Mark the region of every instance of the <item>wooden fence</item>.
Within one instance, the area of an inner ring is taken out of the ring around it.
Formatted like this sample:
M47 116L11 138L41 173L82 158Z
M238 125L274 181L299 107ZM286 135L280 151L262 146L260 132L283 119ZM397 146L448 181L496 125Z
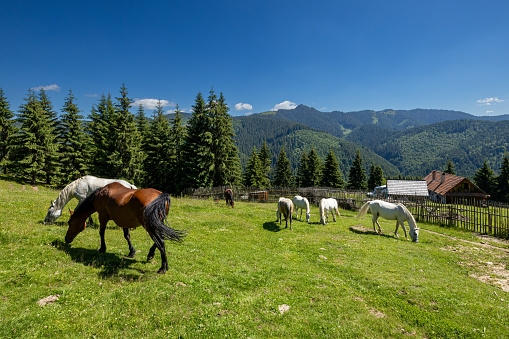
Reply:
M509 206L495 202L472 199L456 199L450 204L434 202L428 199L412 199L412 197L399 197L384 199L390 202L395 202L403 203L411 212L417 221L432 223L455 227L474 232L505 238L509 238ZM232 187L234 194L234 200L241 201L252 201L274 203L282 196L292 199L296 194L307 198L311 204L318 205L320 199L331 197L336 198L340 207L344 209L357 210L365 203L371 199L367 197L366 192L350 192L329 188L312 187L308 188L295 188L273 187L266 189L262 189L254 187ZM186 191L185 195L200 199L224 200L224 187L192 189Z

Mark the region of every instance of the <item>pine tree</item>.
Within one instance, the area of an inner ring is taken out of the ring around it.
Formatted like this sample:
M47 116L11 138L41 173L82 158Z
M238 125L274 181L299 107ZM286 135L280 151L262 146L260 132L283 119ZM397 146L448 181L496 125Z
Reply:
M262 146L262 147L259 152L258 155L261 164L263 175L262 183L261 187L269 187L270 185L271 179L270 181L271 170L272 156L268 147L267 146L265 139Z
M69 183L86 174L88 170L87 163L89 157L88 152L90 141L86 133L83 121L78 108L75 103L75 97L70 89L69 94L65 102L62 110L63 114L61 117L61 127L59 130L59 138L61 141L60 154L61 172L60 183L65 184Z
M476 171L473 179L475 184L481 189L485 192L490 195L494 195L495 181L495 174L488 164L486 159L485 159L482 167Z
M46 171L47 160L46 158L48 150L52 149L47 143L55 139L52 123L43 109L34 92L30 89L24 103L20 107L17 121L20 127L19 133L15 137L13 151L13 160L15 161L17 170L20 175L29 179L34 186L38 178L43 177L47 179L48 174Z
M455 167L453 162L450 160L449 159L446 165L446 170L445 168L444 173L454 175L456 175L455 171Z
M99 103L93 106L90 116L91 121L88 126L88 134L90 135L92 142L92 146L90 151L91 155L92 173L99 176L110 177L113 172L113 166L110 165L109 155L113 153L114 149L115 140L112 139L111 134L113 119L115 113L115 109L110 94L106 95L102 94Z
M244 185L254 187L261 187L263 180L263 172L262 165L256 149L253 145L253 149L250 157L248 161L244 175Z
M297 170L296 179L296 183L297 187L309 187L311 186L307 178L308 168L308 157L304 149L303 149Z
M293 187L293 178L292 173L290 167L290 162L286 155L284 148L282 148L279 154L277 159L274 179L273 186L280 187Z
M142 137L142 139L145 138L149 125L149 119L146 117L144 109L142 104L140 104L136 113L135 119L137 128Z
M175 194L180 192L186 187L183 187L182 180L184 173L183 165L185 160L183 153L183 146L186 136L186 128L182 121L183 118L177 104L175 111L174 116L171 122L171 129L170 133L171 137L171 151L172 153L170 167L170 172L166 174L169 176L170 183L169 192Z
M320 185L321 177L322 177L321 172L321 160L313 147L308 155L307 167L306 180L309 186L316 187Z
M367 190L367 184L365 171L363 166L363 162L358 149L356 155L349 172L349 176L347 188L354 190Z
M216 187L219 186L232 185L239 180L241 170L237 147L235 145L232 117L228 114L228 109L222 92L218 101L213 90L211 90L207 107L209 115L211 119L213 147L212 152L214 155L214 168L212 181L212 185Z
M185 161L183 168L185 177L183 178L184 186L187 188L210 187L212 184L212 175L214 168L214 155L212 152L213 142L211 130L211 124L210 117L207 113L206 105L200 91L195 100L192 115L188 122L186 138L183 147L183 153Z
M506 152L504 156L500 170L500 175L496 178L496 182L497 186L495 190L496 191L495 200L506 203L509 202L509 154Z
M0 88L0 173L6 174L11 164L10 154L12 149L12 145L13 137L16 132L16 128L14 124L14 113L10 109L9 104L5 96L2 88Z
M381 167L380 166L376 166L372 164L370 168L370 172L368 180L367 188L372 191L375 187L383 185L384 180L383 171Z
M54 111L50 100L46 94L45 90L41 89L39 93L39 100L40 106L45 115L48 122L47 131L44 135L40 145L44 145L45 150L44 165L43 165L46 178L46 183L50 184L59 174L61 164L59 162L59 152L60 140L58 140L57 135L58 118L56 112Z
M323 168L321 182L321 186L326 187L338 188L339 189L343 188L345 183L344 183L337 159L331 148L325 160Z
M163 107L159 100L156 109L150 123L150 132L146 136L146 145L145 152L147 157L144 163L144 169L145 185L167 193L171 188L170 178L169 173L171 173L171 165L173 161L172 147L171 142L172 140L169 122L165 117Z
M128 97L128 93L124 83L120 89L120 97L116 97L115 111L112 118L112 122L110 126L111 130L111 139L113 142L113 151L109 156L109 164L112 169L112 173L115 178L123 178L135 183L141 180L144 157L141 146L141 135L137 129L134 115L129 111L133 100Z

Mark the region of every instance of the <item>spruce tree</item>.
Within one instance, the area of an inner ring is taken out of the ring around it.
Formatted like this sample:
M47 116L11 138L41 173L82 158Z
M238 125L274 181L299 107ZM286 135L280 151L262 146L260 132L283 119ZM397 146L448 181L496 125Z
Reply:
M170 167L170 172L166 174L169 176L170 183L169 192L175 194L181 192L183 188L182 179L184 176L184 170L183 165L185 160L183 153L183 146L186 135L186 128L182 121L183 118L177 104L175 111L174 116L170 123L171 127L170 133L171 137L171 151L172 153Z
M368 180L367 188L372 191L375 187L383 185L384 180L383 171L381 167L380 166L376 166L372 164L370 168L370 172Z
M13 159L16 163L17 172L23 177L27 178L34 186L38 178L42 178L47 179L48 175L46 171L46 166L48 161L46 158L48 151L52 149L48 142L55 140L54 129L51 122L46 113L42 108L40 103L33 91L29 90L27 97L25 99L25 104L21 105L19 111L17 121L20 127L19 134L15 135L13 151Z
M57 139L58 134L57 130L58 122L58 117L56 113L53 109L52 104L49 98L46 94L45 90L41 89L39 93L39 100L40 106L45 115L48 122L47 129L47 133L45 133L41 142L45 149L44 166L43 164L47 185L53 182L59 174L61 164L59 162L59 152L60 140Z
M273 186L280 187L293 187L293 178L292 173L290 167L290 162L286 155L284 148L282 148L279 154L277 159L275 173L274 177Z
M10 109L9 104L5 96L2 88L0 88L0 173L6 174L11 164L10 153L11 153L13 137L16 132L16 128L14 122L14 113Z
M237 148L235 144L232 119L228 112L229 108L227 106L222 92L218 100L212 89L209 96L207 107L209 115L211 119L211 130L213 143L212 152L214 155L214 168L212 180L212 185L215 187L235 184L238 180L241 172L240 161Z
M444 173L454 175L456 175L455 171L455 167L453 162L450 160L449 159L446 165L446 170L445 168Z
M490 195L494 195L495 181L495 174L488 164L487 160L485 159L483 164L481 168L477 170L475 174L473 179L475 184L481 189L485 192Z
M147 156L144 163L144 170L145 186L157 189L164 192L168 192L171 188L170 180L171 166L173 159L171 140L171 132L169 122L165 117L163 108L159 100L156 109L150 123L150 132L146 136L146 145L145 152Z
M496 182L497 186L495 190L496 191L495 200L506 203L509 202L509 154L506 152L503 159L500 170L500 175L496 178Z
M314 148L313 147L308 155L307 167L306 180L309 186L315 187L319 186L322 177L321 172L321 161L319 157Z
M122 178L135 183L141 179L143 166L143 162L145 157L142 148L141 142L142 140L141 135L136 126L135 116L129 111L133 100L128 97L128 93L124 83L120 89L120 97L116 97L115 109L110 127L111 129L111 139L113 143L113 152L108 156L109 164L112 169L112 173L115 178Z
M259 156L255 147L253 145L253 149L250 157L248 161L244 175L244 185L252 187L262 187L263 179L263 170L261 162Z
M263 174L262 184L261 186L265 187L269 187L271 182L270 178L271 174L271 170L272 156L268 147L265 140L264 140L263 144L258 154L258 156L260 160L261 165Z
M146 117L144 109L142 104L140 104L136 113L135 119L137 128L142 137L142 139L145 138L146 134L148 130L149 123L149 119Z
M296 179L296 183L297 187L307 187L311 186L307 178L308 168L308 157L304 149L302 149L302 152L297 170Z
M90 141L86 133L80 112L75 102L75 97L70 89L68 96L65 100L64 106L62 110L61 123L59 130L59 138L61 142L60 153L61 172L60 183L65 184L69 183L84 175L88 172L87 164L89 157L88 151L90 145Z
M331 148L325 160L323 168L321 182L321 186L326 187L338 188L339 189L343 188L345 183L344 183L337 159Z
M102 94L97 104L93 106L90 116L90 122L88 125L88 133L92 141L92 146L90 151L92 168L91 172L98 176L105 177L111 177L113 170L113 166L110 165L109 155L113 153L115 142L111 136L113 117L115 113L115 109L110 94L106 95Z
M200 91L195 100L192 115L188 122L187 131L183 148L183 153L185 161L183 168L184 176L183 180L185 188L211 187L212 183L212 176L214 168L214 155L212 152L213 142L211 130L211 124L210 117L207 113L206 105Z
M367 185L366 174L363 166L363 162L358 149L356 155L349 172L349 176L347 188L354 190L367 190Z

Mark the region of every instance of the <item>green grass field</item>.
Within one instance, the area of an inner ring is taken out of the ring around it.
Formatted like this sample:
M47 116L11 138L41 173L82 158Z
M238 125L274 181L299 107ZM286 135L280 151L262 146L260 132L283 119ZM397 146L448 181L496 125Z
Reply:
M170 269L164 276L156 273L161 263L158 251L154 260L146 263L146 257L152 242L142 227L131 232L132 242L138 253L134 259L127 258L128 248L121 229L111 223L106 232L107 253L98 253L100 243L98 227L88 227L68 246L64 241L69 213L67 209L54 226L42 224L51 199L57 198L58 191L38 185L37 190L16 181L0 180L0 338L26 338L41 337L57 338L218 338L222 337L245 338L509 338L509 295L508 290L509 255L506 243L479 237L473 234L426 224L418 224L423 228L454 237L421 231L418 244L405 240L400 229L400 239L393 237L395 222L381 220L383 235L371 233L371 215L356 220L354 212L341 211L341 218L325 226L319 224L318 208L312 206L311 223L293 220L293 232L276 224L275 204L236 202L234 210L225 207L223 202L173 198L169 218L172 228L189 230L183 244L166 243ZM49 296L59 296L55 302L40 306L37 302ZM485 242L503 249L485 247ZM73 209L77 203L74 199L68 206Z

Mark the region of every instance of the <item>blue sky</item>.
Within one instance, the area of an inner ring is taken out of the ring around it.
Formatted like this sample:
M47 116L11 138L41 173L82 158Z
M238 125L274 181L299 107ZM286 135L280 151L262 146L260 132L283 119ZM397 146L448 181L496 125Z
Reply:
M436 0L276 1L193 1L17 1L2 2L0 13L0 84L13 110L17 110L30 89L46 88L56 110L60 111L68 91L72 89L83 114L87 115L102 93L118 96L121 85L125 82L130 97L144 104L150 116L154 101L161 100L169 112L176 104L189 113L199 91L206 97L211 89L224 93L232 115L245 115L303 104L324 111L343 111L426 108L458 110L477 115L509 114L509 2L505 0L461 1Z

